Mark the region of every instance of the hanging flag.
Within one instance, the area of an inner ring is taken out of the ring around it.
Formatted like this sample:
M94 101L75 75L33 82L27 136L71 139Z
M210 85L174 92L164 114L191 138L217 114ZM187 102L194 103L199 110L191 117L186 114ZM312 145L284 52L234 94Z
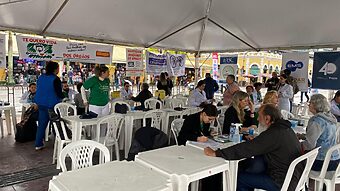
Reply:
M214 52L216 53L212 53L212 58L213 62L212 66L213 72L213 79L218 80L218 53Z
M156 54L146 51L146 70L147 74L158 75L160 75L161 72L166 72L168 71L167 64L167 56L164 54Z

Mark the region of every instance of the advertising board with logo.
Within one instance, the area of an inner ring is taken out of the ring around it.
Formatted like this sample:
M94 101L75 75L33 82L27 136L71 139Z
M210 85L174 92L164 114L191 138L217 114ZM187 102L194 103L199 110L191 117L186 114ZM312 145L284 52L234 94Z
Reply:
M321 89L338 90L340 89L340 52L318 52L314 53L313 71L312 82L312 87L315 88Z
M295 78L300 91L307 91L308 89L308 73L309 53L307 52L293 52L289 53L284 53L282 56L282 69L289 69L291 72L291 76Z
M238 55L220 55L220 79L226 79L228 75L237 75L238 65L237 66Z

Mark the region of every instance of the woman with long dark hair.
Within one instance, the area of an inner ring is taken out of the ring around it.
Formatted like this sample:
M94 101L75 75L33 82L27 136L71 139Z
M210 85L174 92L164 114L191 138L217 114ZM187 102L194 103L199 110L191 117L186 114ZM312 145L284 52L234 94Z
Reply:
M204 90L205 88L205 82L204 80L200 80L197 84L197 85L195 89L191 94L188 99L188 102L189 106L196 107L200 106L202 104L208 103L208 101L206 97L206 94Z
M167 96L170 95L171 95L171 88L172 88L169 83L169 82L166 77L166 74L165 73L161 73L160 76L160 80L158 80L157 85L157 89L160 90L164 90Z
M44 147L43 140L45 136L45 131L49 121L49 117L48 110L53 109L56 104L60 102L64 97L62 92L61 81L57 75L59 71L59 63L50 61L46 63L46 73L39 76L37 83L37 89L36 94L34 98L34 102L38 105L39 114L38 121L38 126L35 143L35 149L38 150L42 149Z

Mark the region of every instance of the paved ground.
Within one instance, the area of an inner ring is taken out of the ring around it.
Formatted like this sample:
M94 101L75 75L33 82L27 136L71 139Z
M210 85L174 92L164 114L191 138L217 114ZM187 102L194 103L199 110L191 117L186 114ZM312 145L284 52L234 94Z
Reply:
M13 135L7 135L6 128L5 126L5 137L0 139L0 180L2 176L11 173L19 172L25 170L29 170L38 167L44 166L51 165L52 160L53 146L53 139L46 144L46 148L40 151L34 151L34 142L22 143L16 143ZM48 189L48 181L52 178L49 176L34 180L16 184L9 186L3 187L2 188L0 184L0 191L22 191L26 190L33 191L40 191ZM19 102L22 92L22 88L16 88L14 94L15 103L17 114L17 121L20 122L21 110L21 105ZM4 87L0 87L0 100L4 100L7 101L7 91ZM295 102L299 102L300 98L299 92L295 97ZM328 97L328 91L318 91ZM12 95L11 94L10 101L13 105ZM340 191L340 186L338 186L336 190ZM264 96L265 91L264 89L263 94ZM180 91L183 92L183 89Z

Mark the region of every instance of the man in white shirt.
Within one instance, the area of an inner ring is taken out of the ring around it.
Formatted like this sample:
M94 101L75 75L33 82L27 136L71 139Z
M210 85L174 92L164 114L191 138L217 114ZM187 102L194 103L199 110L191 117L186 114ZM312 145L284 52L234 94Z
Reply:
M120 95L122 96L120 97L124 99L122 100L130 100L132 96L132 91L129 89L130 85L127 81L126 83L125 81L124 86L121 90Z

